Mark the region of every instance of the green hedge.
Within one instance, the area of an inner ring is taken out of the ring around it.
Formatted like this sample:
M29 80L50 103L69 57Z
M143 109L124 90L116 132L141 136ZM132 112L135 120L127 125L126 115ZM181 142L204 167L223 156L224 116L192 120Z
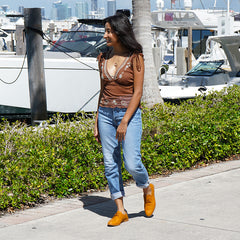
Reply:
M75 117L74 120L63 121L59 115L49 121L56 123L40 128L30 127L22 123L9 124L6 120L1 123L0 143L0 210L21 208L43 202L49 197L64 197L92 190L103 190L107 184L104 174L104 167L101 147L95 140L93 136L94 118ZM201 97L183 102L179 105L168 104L156 106L152 109L143 108L143 126L142 155L143 161L150 175L163 174L170 171L187 169L202 163L207 163L217 160L222 160L240 152L240 87L234 86L228 90L228 95L225 91L218 93L213 93L205 98ZM123 169L123 177L126 181L132 177Z
M159 173L170 170L184 170L200 163L207 163L218 160L222 160L233 155L240 153L240 87L236 86L228 90L228 95L225 91L218 93L213 93L205 98L199 97L193 100L184 101L179 105L165 105L164 109L157 105L154 109L144 111L144 141L142 142L143 154L143 158L150 174Z

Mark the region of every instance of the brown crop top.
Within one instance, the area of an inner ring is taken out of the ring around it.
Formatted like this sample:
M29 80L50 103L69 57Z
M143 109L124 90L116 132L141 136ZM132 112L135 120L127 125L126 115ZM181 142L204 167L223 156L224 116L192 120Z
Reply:
M100 100L99 105L102 107L117 108L115 107L122 108L127 108L129 104L133 94L134 90L134 80L133 63L133 59L136 58L137 67L137 71L141 71L141 67L138 55L144 56L142 53L135 54L130 54L124 61L120 67L119 67L114 76L110 75L107 70L107 61L109 53L108 51L107 53L103 53L99 54L98 58L100 74L101 79L103 82L102 96Z

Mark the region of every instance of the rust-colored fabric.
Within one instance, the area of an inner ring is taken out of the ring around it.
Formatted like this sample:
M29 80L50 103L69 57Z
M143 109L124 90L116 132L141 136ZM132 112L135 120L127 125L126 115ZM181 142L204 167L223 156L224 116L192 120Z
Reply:
M115 107L122 108L127 108L129 104L133 94L134 90L134 80L133 63L133 59L136 58L136 64L137 71L141 71L141 67L139 57L139 55L143 56L143 53L129 55L124 61L121 66L117 70L115 77L110 75L107 70L107 61L109 53L102 53L98 56L100 75L101 79L103 82L103 88L102 97L99 104L102 107L117 108Z

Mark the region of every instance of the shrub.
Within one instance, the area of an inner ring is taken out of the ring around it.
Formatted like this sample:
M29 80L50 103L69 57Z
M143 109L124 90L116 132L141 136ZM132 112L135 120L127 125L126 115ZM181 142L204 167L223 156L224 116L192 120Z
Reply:
M215 92L205 98L204 99L200 96L192 100L185 101L178 105L173 105L165 104L165 107L157 106L153 109L144 109L144 121L143 152L143 157L148 169L152 173L161 173L165 168L168 170L182 170L191 167L200 162L208 163L217 160L224 160L225 158L234 154L239 154L240 149L239 145L240 141L240 128L239 124L240 118L240 95L239 86L228 89L228 94L225 94L225 90L219 93Z
M94 118L87 118L83 116L77 116L72 120L63 121L60 116L56 116L43 127L31 127L19 122L11 124L7 121L1 122L0 143L0 210L20 208L24 206L31 206L43 202L49 197L65 197L70 196L91 190L100 190L105 189L107 183L104 173L103 157L101 151L101 146L95 141L93 134ZM165 103L164 107L158 104L152 109L143 108L142 159L150 175L167 173L172 171L190 168L198 164L208 163L218 160L223 160L231 155L240 153L240 88L235 86L228 89L228 95L223 91L219 93L214 92L204 98L200 96L194 99L183 102L179 105ZM123 167L123 177L124 181L132 178Z

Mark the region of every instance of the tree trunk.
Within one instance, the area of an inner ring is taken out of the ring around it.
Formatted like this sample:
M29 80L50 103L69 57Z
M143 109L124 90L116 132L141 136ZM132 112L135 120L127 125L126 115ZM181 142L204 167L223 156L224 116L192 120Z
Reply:
M152 49L151 21L150 0L132 0L133 17L132 22L133 20L133 27L136 38L143 47L143 51L145 62L145 71L143 91L143 95L142 100L146 105L146 106L150 108L154 106L155 104L159 103L163 104L163 101L161 97L158 85L156 72L154 64Z

